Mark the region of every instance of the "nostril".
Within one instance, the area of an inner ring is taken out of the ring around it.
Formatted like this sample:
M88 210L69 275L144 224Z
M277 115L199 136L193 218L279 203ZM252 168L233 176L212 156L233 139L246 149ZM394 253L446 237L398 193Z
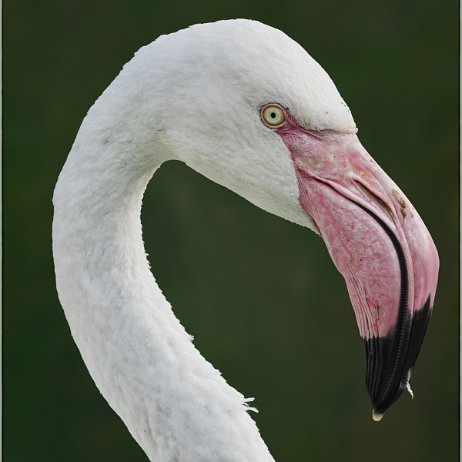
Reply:
M393 189L391 192L396 201L399 205L401 214L404 220L405 217L406 219L407 212L405 199L402 196L397 190Z

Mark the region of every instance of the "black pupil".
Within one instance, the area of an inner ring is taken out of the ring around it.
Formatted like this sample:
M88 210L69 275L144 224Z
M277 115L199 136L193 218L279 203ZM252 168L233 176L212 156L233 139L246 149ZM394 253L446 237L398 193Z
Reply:
M271 118L275 119L276 117L276 113L274 112L271 113Z

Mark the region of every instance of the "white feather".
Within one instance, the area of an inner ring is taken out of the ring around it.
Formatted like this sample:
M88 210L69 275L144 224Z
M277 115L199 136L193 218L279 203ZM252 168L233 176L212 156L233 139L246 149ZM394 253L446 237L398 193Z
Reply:
M55 189L54 198L53 247L58 293L75 341L98 388L151 460L159 462L260 462L273 460L248 412L247 399L226 383L218 371L202 357L173 313L150 271L143 244L140 213L143 194L149 180L161 163L169 159L181 160L207 177L233 190L263 209L310 228L313 224L299 205L297 182L288 151L278 137L264 126L259 119L259 107L266 102L277 102L287 107L308 128L352 132L356 130L351 114L327 74L298 44L279 31L254 21L236 20L195 26L158 39L138 52L93 106L84 120Z

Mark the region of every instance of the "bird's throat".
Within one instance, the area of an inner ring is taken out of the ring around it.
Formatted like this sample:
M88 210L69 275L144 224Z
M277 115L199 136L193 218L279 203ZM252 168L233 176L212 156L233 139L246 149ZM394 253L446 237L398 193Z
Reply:
M143 243L140 217L142 197L150 177L160 164L152 163L145 170L129 164L130 153L122 152L125 146L116 144L95 146L94 135L89 146L83 142L88 138L84 124L60 176L54 195L53 247L58 293L74 338L92 378L105 399L126 424L130 432L151 460L162 462L177 460L200 462L226 460L231 450L241 462L273 462L253 420L249 417L245 398L225 381L217 370L201 356L160 290L150 270Z

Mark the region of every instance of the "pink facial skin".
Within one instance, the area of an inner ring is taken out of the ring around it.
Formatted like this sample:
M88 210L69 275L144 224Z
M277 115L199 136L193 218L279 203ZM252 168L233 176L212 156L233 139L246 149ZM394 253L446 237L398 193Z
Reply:
M433 308L437 282L439 263L438 255L430 234L415 209L397 186L376 163L363 147L355 134L339 133L328 131L314 132L301 127L286 109L284 124L274 129L290 151L298 179L301 205L315 223L337 268L345 279L361 335L365 340L389 335L396 326L399 308L405 305L411 317L429 301L429 307Z

